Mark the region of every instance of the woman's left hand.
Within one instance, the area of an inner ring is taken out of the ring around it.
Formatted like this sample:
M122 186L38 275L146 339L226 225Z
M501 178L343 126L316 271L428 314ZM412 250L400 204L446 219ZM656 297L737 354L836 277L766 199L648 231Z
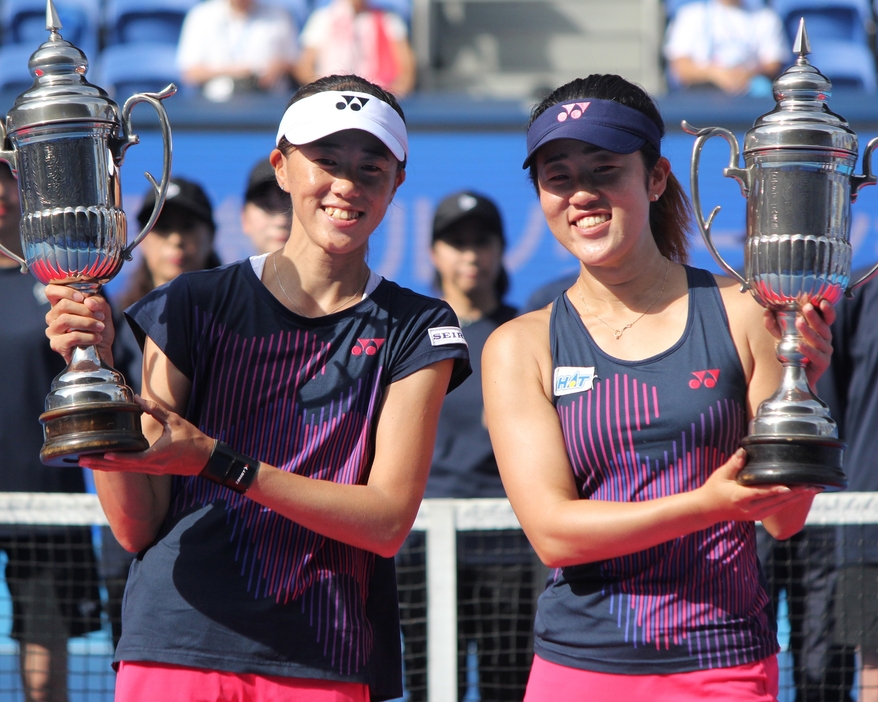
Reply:
M164 408L155 402L136 396L135 401L163 428L160 437L144 452L121 452L83 456L80 460L80 465L93 470L113 472L135 472L156 475L198 475L207 463L215 443L214 439L209 437L179 415Z
M812 388L829 366L832 353L832 334L830 326L836 318L835 308L827 300L822 300L817 308L811 303L805 304L796 319L796 329L801 335L804 341L798 345L799 350L809 360L805 371ZM765 326L776 338L780 339L782 335L780 326L773 310L765 310L764 316Z

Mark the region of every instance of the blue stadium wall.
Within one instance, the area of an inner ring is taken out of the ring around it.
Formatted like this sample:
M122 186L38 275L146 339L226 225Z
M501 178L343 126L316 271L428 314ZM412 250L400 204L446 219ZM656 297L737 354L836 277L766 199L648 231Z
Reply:
M433 274L429 256L430 226L434 207L445 194L464 188L476 189L497 200L503 214L507 238L506 264L513 283L508 298L511 303L519 306L536 287L576 268L573 258L555 242L542 217L537 198L521 166L524 150L523 127L504 124L497 128L411 129L408 174L384 222L372 239L369 256L371 267L386 277L422 292L430 292ZM273 146L274 130L265 126L257 128L200 129L186 123L182 128L174 128L174 173L201 181L214 201L218 226L217 250L225 262L246 257L252 252L240 231L239 214L248 169L260 158L267 155ZM714 224L714 241L730 266L742 266L745 223L745 200L736 182L721 175L728 163L730 150L722 138L710 139L702 154L701 171L702 208L708 213L716 204L723 207ZM158 176L161 169L161 147L158 133L149 129L141 133L141 144L128 149L123 166L123 202L132 224L147 184L142 175L145 169ZM852 209L852 240L855 268L878 260L878 188L864 188ZM688 191L693 138L678 129L667 134L663 148L680 180ZM744 119L719 110L688 109L687 119L699 126L732 126L723 117L745 123L735 128L740 142L748 126L767 106L759 102ZM692 262L696 265L719 271L696 230L692 235ZM878 127L870 124L872 131L859 131L861 152ZM110 291L124 284L125 271L110 284ZM665 114L669 127L680 124L678 118ZM863 172L860 160L856 172Z

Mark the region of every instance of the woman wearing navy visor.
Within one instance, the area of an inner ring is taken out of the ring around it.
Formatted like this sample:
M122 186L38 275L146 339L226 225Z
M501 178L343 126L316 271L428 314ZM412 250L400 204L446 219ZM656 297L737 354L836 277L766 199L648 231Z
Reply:
M554 569L539 602L535 628L535 657L524 701L565 700L678 702L695 699L732 702L776 700L778 686L776 629L757 561L754 522L760 520L775 538L787 539L802 527L816 490L806 487L742 487L734 481L747 459L739 443L756 408L778 385L782 369L775 356L776 321L730 280L686 265L690 209L685 195L660 147L665 128L655 103L643 90L614 75L594 75L563 85L534 109L528 129L526 162L551 233L581 263L577 281L546 308L519 317L494 331L483 352L483 375L486 417L504 486L522 526L541 559ZM829 364L833 309L824 303L818 310L807 304L798 323L812 385Z
M293 215L291 234L283 248L209 271L183 274L145 297L126 312L144 347L143 428L152 445L142 453L82 457L81 464L93 470L102 505L119 543L136 553L124 600L122 635L117 651L116 699L124 702L250 700L297 702L365 702L402 695L398 607L393 559L414 521L427 479L443 395L468 375L467 351L456 317L446 303L405 290L371 271L366 261L369 240L405 177L408 143L403 113L393 96L358 76L329 76L299 89L281 120L271 160L279 186L290 193ZM102 356L111 362L112 325L105 303L55 286L46 291L54 305L48 317L52 347L68 356L75 343L99 343Z

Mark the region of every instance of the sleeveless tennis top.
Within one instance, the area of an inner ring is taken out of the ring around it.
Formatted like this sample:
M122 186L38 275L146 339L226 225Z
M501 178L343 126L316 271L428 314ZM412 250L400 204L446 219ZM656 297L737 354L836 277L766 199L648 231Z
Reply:
M737 450L747 427L745 378L716 282L710 272L686 267L689 287L688 318L683 336L668 350L645 360L627 361L611 357L595 343L565 294L555 300L550 321L554 399L580 498L632 503L696 489ZM547 661L592 671L625 674L666 674L737 665L762 659L778 651L774 623L756 554L755 529L753 522L724 522L631 555L554 570L539 601L535 630L535 652Z

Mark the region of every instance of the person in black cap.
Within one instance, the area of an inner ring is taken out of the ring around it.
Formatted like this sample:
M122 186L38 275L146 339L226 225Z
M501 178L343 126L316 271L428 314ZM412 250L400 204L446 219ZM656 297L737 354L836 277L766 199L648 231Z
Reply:
M121 312L152 290L172 280L184 272L216 268L221 262L212 245L216 229L211 201L203 188L196 182L180 177L173 177L170 181L164 206L153 228L137 248L141 255L141 260L118 298L111 300L116 334L113 346L114 365L125 377L129 386L139 392L142 374L142 350ZM119 545L108 526L102 529L101 571L108 594L107 608L110 619L114 648L121 635L122 600L130 564L134 556ZM146 225L152 213L155 202L155 191L151 188L146 192L136 219L140 229Z
M510 283L502 262L505 245L504 227L498 206L489 198L469 189L446 196L437 206L433 220L431 254L435 270L435 288L456 313L464 331L474 372L443 404L425 497L431 498L493 498L505 496L483 417L480 363L482 347L492 331L516 315L516 310L502 301ZM459 698L466 694L466 654L474 647L478 654L479 692L483 700L520 700L524 692L530 659L533 606L533 552L521 531L498 531L490 533L476 532L458 537L458 610ZM422 620L425 605L423 589L414 586L424 580L424 533L415 531L398 557L402 579L400 590L408 692L413 702L424 698L425 630Z
M660 148L665 126L655 102L643 89L616 75L593 75L562 85L533 110L526 137L528 169L549 228L579 265L579 277L549 306L518 317L494 331L482 354L485 414L503 484L519 522L544 564L554 569L538 602L534 636L534 657L524 702L579 702L616 702L620 700L744 702L776 702L778 692L777 633L756 550L756 520L776 539L785 540L801 530L818 488L804 485L739 485L736 479L748 459L741 443L756 408L778 388L783 371L774 351L780 334L776 319L731 279L688 266L689 201ZM798 349L808 360L807 377L812 386L829 365L834 309L827 302L804 305L796 326L804 338Z
M256 163L250 173L245 191L244 204L241 213L241 227L244 234L251 240L255 253L259 254L273 252L283 246L290 236L292 220L291 198L277 183L275 170L268 157Z

